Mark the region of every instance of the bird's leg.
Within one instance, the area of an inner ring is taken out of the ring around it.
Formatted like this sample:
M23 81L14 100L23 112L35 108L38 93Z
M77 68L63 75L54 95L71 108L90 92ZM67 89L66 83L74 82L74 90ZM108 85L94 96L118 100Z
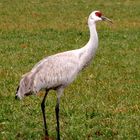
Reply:
M59 120L59 108L60 98L58 96L56 105L55 109L56 115L57 127L56 126L57 134L57 140L60 140L60 133Z
M45 136L49 136L48 133L47 125L46 122L45 109L45 103L46 97L48 93L48 90L46 90L46 92L41 104L41 107L43 115L44 124L45 132Z

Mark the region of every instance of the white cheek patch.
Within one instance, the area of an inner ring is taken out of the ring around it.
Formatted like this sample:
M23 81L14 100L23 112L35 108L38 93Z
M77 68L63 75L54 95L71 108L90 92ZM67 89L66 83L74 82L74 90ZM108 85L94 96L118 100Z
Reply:
M90 19L94 20L92 19L94 19L91 14Z

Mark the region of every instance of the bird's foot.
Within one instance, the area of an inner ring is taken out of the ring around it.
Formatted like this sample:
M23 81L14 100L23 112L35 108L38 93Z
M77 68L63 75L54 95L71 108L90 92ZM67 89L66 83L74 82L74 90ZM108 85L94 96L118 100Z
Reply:
M41 139L43 140L55 140L53 139L48 136L46 136Z

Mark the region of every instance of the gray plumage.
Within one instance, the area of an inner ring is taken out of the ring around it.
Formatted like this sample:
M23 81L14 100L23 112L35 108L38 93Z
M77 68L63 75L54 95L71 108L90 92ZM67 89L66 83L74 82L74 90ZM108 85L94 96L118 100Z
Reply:
M50 89L59 90L60 88L64 88L68 85L74 80L76 76L79 72L86 64L81 64L82 55L78 54L80 53L75 53L75 51L68 51L70 52L61 53L54 55L48 57L44 59L34 66L32 70L28 73L24 75L23 76L20 83L20 86L19 90L20 94L20 98L25 97L23 96L31 92L35 94L42 89Z

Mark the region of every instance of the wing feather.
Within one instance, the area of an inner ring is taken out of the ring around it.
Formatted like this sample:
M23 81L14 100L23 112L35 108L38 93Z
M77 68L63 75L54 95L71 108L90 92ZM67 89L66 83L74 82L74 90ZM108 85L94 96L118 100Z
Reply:
M34 68L30 71L33 72L35 77L34 80L34 88L38 91L42 88L53 88L57 87L61 85L62 86L66 86L74 80L76 76L79 71L79 65L78 61L79 61L77 56L71 53L72 54L66 53L61 53L56 55L50 56L46 58L41 61L36 65L35 64Z

